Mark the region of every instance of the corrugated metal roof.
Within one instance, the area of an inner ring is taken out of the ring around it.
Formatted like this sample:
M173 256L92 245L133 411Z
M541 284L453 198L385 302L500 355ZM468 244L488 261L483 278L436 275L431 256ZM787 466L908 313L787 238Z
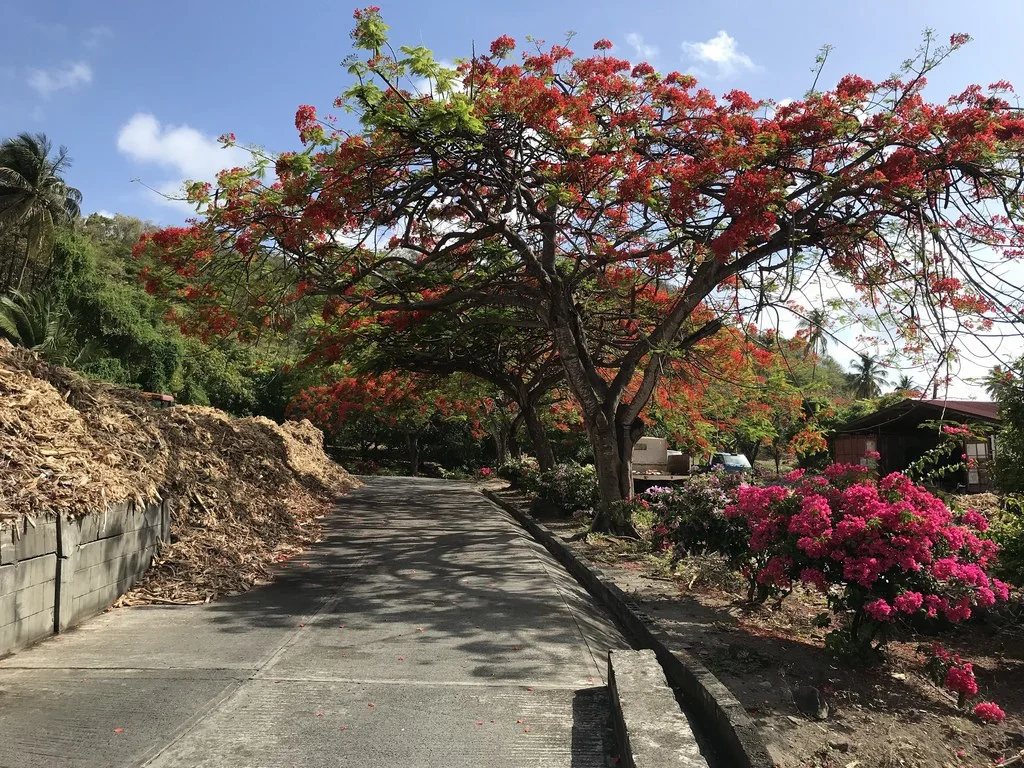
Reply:
M997 403L989 401L926 399L905 399L896 404L853 420L835 429L835 434L876 429L887 426L893 427L896 423L908 418L924 418L960 420L980 419L995 423L1000 421Z
M998 406L997 402L989 401L957 400L931 399L921 401L947 410L992 420L999 420Z

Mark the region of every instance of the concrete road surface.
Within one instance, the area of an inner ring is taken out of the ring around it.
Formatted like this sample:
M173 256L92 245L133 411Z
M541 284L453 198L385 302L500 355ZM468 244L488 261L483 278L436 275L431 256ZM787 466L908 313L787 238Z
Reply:
M416 767L588 768L609 765L605 657L607 650L629 645L578 584L504 513L466 485L421 479L375 478L346 498L329 520L326 540L288 565L274 584L206 606L121 608L87 621L82 627L0 661L0 768L110 768L114 766L157 766L161 768Z

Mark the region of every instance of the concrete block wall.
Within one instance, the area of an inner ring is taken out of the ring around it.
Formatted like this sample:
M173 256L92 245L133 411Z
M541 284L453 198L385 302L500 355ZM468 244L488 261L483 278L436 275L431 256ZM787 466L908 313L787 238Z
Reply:
M43 515L0 526L0 655L11 652L55 632L60 632L103 610L134 585L149 567L159 544L169 540L170 508L167 502L138 506L131 503L113 504L104 513L78 518Z

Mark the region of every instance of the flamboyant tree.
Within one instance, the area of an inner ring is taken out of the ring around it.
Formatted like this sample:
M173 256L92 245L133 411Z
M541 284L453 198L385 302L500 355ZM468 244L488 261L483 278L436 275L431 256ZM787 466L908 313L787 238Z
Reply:
M222 174L216 189L197 184L190 189L203 214L194 225L158 239L157 257L199 286L196 310L223 307L213 286L254 273L280 275L281 291L259 296L266 314L304 297L329 295L338 307L354 303L378 313L507 306L533 313L547 331L591 439L603 502L607 504L631 494L630 455L643 427L641 416L669 362L718 330L725 318L746 318L789 299L791 291L819 271L848 284L870 314L889 322L910 351L933 347L946 355L957 331L1016 319L1021 297L992 264L1022 254L1021 203L1024 122L1004 97L1008 84L968 88L945 103L929 103L922 95L927 73L968 40L963 34L938 47L931 38L899 74L877 82L848 74L833 88L778 107L735 90L718 98L688 75L658 73L647 63L633 65L611 54L611 42L599 40L590 55L577 56L565 45L534 44L517 57L515 40L503 35L486 52L447 70L422 47L391 48L377 8L356 11L351 87L336 104L357 114L362 128L351 133L303 105L295 120L304 149L277 157L273 184L261 180L268 160ZM499 244L508 255L496 259L476 244Z
M426 376L393 371L376 375L349 371L335 377L331 383L307 388L298 393L289 404L287 412L291 417L308 419L330 436L346 440L369 437L384 442L397 434L405 444L410 474L417 475L420 459L420 439L426 431L444 421L460 421L468 423L475 434L483 436L486 430L484 426L496 403L465 377L448 377Z
M511 438L524 425L541 470L549 470L555 465L554 453L542 420L542 408L549 404L554 389L563 383L564 375L547 333L534 314L515 307L467 306L456 308L446 307L414 313L400 312L375 312L364 306L348 305L340 315L330 306L323 326L316 331L313 346L317 358L359 359L362 367L377 371L400 370L436 375L469 374L497 389L515 412L507 434L500 437ZM498 439L499 447L509 441Z

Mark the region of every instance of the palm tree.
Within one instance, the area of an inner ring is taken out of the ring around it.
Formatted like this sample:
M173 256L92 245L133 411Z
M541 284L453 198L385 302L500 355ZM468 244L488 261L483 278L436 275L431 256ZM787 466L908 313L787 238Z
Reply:
M67 312L57 309L49 297L41 292L26 294L14 289L9 296L0 297L0 339L5 338L14 344L31 350L44 360L60 365L72 365L87 362L94 352L93 343L79 344L73 331L71 317Z
M820 357L826 354L828 343L828 335L827 331L828 317L825 309L812 309L808 315L799 322L799 329L805 332L805 356L813 353Z
M17 227L26 237L25 252L15 288L20 288L28 265L52 239L54 231L60 225L73 222L80 214L81 192L64 182L63 175L72 164L67 149L62 146L54 153L52 143L44 134L21 133L0 143L0 228ZM11 254L4 285L10 286L15 272L15 257Z
M858 360L853 363L851 370L847 375L856 397L864 399L876 397L880 395L883 386L887 384L888 375L884 369L882 364L875 355L860 353Z
M907 397L920 391L920 390L913 381L911 375L903 374L897 382L893 391L906 397Z

